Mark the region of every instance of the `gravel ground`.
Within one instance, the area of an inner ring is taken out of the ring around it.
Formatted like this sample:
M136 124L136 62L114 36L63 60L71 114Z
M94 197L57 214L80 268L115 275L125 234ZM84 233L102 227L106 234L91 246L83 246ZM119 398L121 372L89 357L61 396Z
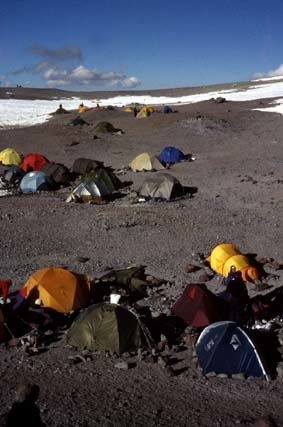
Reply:
M184 185L194 190L194 194L169 202L147 202L137 203L133 193L151 172L138 173L126 170L119 179L132 184L122 190L123 197L101 205L66 203L70 187L55 192L30 195L19 194L0 198L1 247L0 278L10 278L18 290L35 270L49 266L64 266L77 273L87 273L94 280L110 268L119 269L133 264L145 266L145 273L164 280L160 291L140 303L167 314L186 284L198 280L207 269L187 274L186 265L196 263L197 254L208 255L219 242L232 242L245 253L283 263L282 215L283 211L282 146L283 120L281 115L254 111L268 104L267 100L216 103L212 100L178 108L178 112L166 114L156 111L149 118L139 119L121 109L89 111L81 115L90 125L79 127L68 126L77 113L55 117L46 124L27 128L0 130L0 150L11 146L21 153L36 152L43 154L51 161L61 162L71 169L75 158L86 157L102 161L119 172L139 153L149 151L157 154L167 145L178 147L186 154L191 153L197 160L173 165L168 171ZM276 377L269 382L258 380L234 380L227 378L205 378L196 365L191 344L167 346L159 357L128 355L117 358L95 353L77 351L66 344L65 332L53 338L45 337L44 348L34 354L27 351L27 346L8 347L2 344L0 355L1 389L0 396L2 420L12 404L16 383L28 381L40 387L38 403L42 420L47 426L149 426L214 426L254 425L256 419L266 414L272 415L278 426L283 426L282 393L282 378ZM105 120L122 129L124 134L96 134L95 127L97 123ZM268 279L271 289L282 286L282 269ZM212 291L219 291L220 281L214 274L206 284Z

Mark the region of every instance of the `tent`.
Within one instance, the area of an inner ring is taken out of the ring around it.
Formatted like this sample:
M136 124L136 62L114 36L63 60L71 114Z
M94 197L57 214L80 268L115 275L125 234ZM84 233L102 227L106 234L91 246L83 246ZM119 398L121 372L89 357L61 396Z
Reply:
M81 349L85 348L90 350L101 351L107 351L120 355L124 352L134 350L146 344L145 338L142 326L137 316L127 309L116 304L104 303L99 303L91 306L84 310L80 316L74 321L67 334L67 340L68 344Z
M81 103L78 108L78 112L80 113L84 113L85 112L94 109L91 107L89 107L85 105L82 103Z
M158 159L154 154L145 152L137 156L129 165L130 168L135 172L140 171L144 171L161 170L165 169Z
M256 377L268 379L268 375L265 369L264 364L252 340L244 329L240 327L237 323L229 321L223 321L214 323L205 328L198 338L196 345L196 352L199 362L204 374L211 372L218 374L222 373L230 375L243 373L247 377Z
M45 164L41 167L41 172L43 172L47 175L57 184L65 184L69 183L72 179L71 173L67 167L59 163L49 162Z
M195 327L203 327L226 318L226 305L225 301L219 298L208 289L205 284L200 283L198 284L188 284L181 295L172 308L172 312L177 316L183 319L186 324Z
M150 114L154 112L154 108L151 106L145 106L141 108L140 112L144 112L145 113L149 116Z
M96 169L99 168L103 167L103 162L86 158L79 158L74 161L74 163L72 167L72 172L81 175L83 175Z
M107 188L113 192L121 188L122 187L122 183L120 180L110 168L99 168L87 174L82 178L82 182L84 182L88 180L92 180L94 179L105 184Z
M79 116L75 117L75 118L71 120L69 124L72 126L78 126L89 125L89 123L84 120L84 119Z
M90 301L90 278L86 275L81 275L74 273L62 268L54 267L49 267L38 270L30 276L24 286L28 300L34 302L38 299L40 299L43 307L51 308L62 313L66 313L88 305Z
M3 180L8 183L14 185L19 184L19 183L25 174L25 172L19 167L14 165L9 167L8 167L3 176Z
M31 171L33 172L29 172L24 175L20 182L20 188L23 193L31 193L39 191L48 191L53 189L54 185L54 184L50 178L44 173L40 171Z
M186 156L184 155L182 151L181 151L177 148L169 146L166 146L161 152L159 156L159 160L163 163L168 164L166 163L172 164L180 162L186 160Z
M84 202L94 202L99 203L108 197L113 193L114 189L113 185L111 181L106 182L100 179L95 176L86 176L79 185L77 185L71 193L71 195L67 198L67 202L74 200L78 200Z
M4 165L14 165L18 166L21 162L22 161L21 157L17 152L17 151L12 148L6 148L0 152L0 162Z
M168 114L173 112L172 108L170 106L165 105L162 109L163 113Z
M99 122L95 127L95 131L97 132L104 133L113 133L122 132L122 130L114 127L112 124L106 121L101 121L103 122Z
M247 256L243 255L240 251L234 244L228 243L221 243L215 247L212 251L210 255L206 260L209 263L212 270L225 277L227 277L230 271L231 266L234 265L237 271L241 271L242 277L244 281L252 281L258 279L259 275L257 269L253 266L251 264Z
M169 174L160 172L160 173L147 177L138 191L139 195L147 198L162 199L169 200L179 196L183 195L183 188L179 181L176 178Z
M35 171L40 171L43 165L49 162L47 158L42 155L38 153L27 153L29 154L25 155L22 161L19 166L26 172L28 172L32 170Z

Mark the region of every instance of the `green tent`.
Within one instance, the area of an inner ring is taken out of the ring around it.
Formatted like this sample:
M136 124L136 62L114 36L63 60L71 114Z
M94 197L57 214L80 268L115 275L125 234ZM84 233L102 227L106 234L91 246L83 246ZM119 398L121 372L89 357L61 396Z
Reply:
M124 307L116 304L104 303L89 306L74 322L67 333L67 340L68 344L81 349L85 348L90 350L103 351L107 351L120 355L125 352L134 350L145 345L149 342L145 327L141 323L136 315Z
M120 180L110 168L99 168L95 170L88 173L82 178L82 182L85 182L91 180L95 180L99 182L104 184L107 188L113 192L116 191L122 187L122 183Z

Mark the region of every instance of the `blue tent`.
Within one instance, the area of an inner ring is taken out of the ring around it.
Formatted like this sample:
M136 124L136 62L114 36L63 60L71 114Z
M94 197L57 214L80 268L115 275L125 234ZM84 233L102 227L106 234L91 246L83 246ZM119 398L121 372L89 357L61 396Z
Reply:
M186 156L178 149L177 148L168 146L169 147L165 147L161 152L159 156L159 160L164 163L170 163L172 164L180 162L186 159Z
M163 113L168 114L168 113L172 113L173 111L171 107L166 105L166 106L163 107Z
M247 377L256 377L268 379L263 363L251 339L247 334L237 323L230 321L220 321L212 324L205 328L199 337L196 346L196 351L200 365L204 374L211 372L215 372L216 374L223 373L229 375L243 373Z
M52 180L44 173L40 171L33 171L26 174L25 174L20 183L20 188L23 193L27 193L41 191L45 191L52 190L54 186Z

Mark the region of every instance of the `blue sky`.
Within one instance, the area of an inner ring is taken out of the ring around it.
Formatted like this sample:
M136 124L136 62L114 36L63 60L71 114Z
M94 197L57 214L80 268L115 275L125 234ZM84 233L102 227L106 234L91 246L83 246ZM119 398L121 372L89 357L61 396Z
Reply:
M283 74L283 26L283 0L275 0L271 2L257 0L204 0L199 2L187 0L138 0L127 1L121 0L67 0L50 0L46 2L35 0L2 0L0 7L0 79L2 87L17 84L34 87L55 87L68 90L95 90L152 89L194 86L248 80L256 76Z

